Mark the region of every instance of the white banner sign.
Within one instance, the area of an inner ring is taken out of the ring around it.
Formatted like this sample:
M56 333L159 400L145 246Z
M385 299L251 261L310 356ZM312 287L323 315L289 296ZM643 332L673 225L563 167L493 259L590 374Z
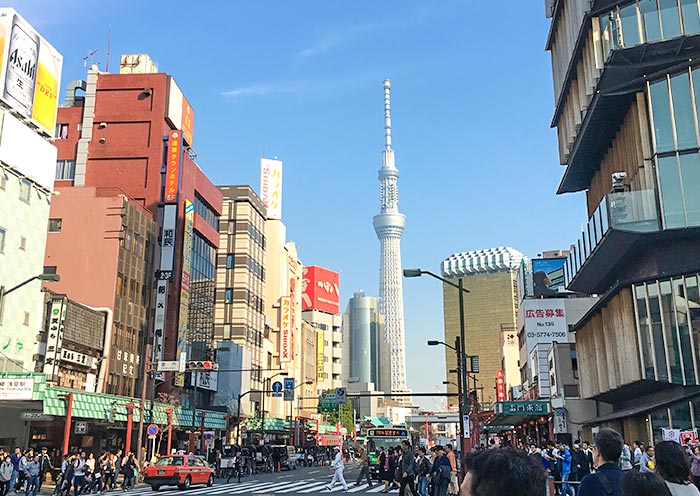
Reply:
M196 387L212 391L217 391L218 383L218 372L202 371L193 371L191 374L191 385L194 386L196 381Z
M30 378L0 378L0 400L32 400L33 395L34 379Z
M663 428L662 430L663 436L663 440L666 441L673 441L675 442L680 443L680 439L681 431L680 429L673 429Z
M47 380L53 380L57 374L57 368L61 359L63 335L66 312L66 302L65 298L55 298L51 299L48 333L44 360L43 371L47 376Z
M523 301L525 320L525 334L528 353L538 344L557 342L563 343L571 341L568 331L564 307L564 301L561 299L527 299Z
M282 162L278 160L266 159L261 159L261 178L260 197L267 208L267 219L281 219L282 197Z
M97 368L97 358L92 356L86 355L69 349L63 348L61 351L61 361L64 361L73 363L91 368Z

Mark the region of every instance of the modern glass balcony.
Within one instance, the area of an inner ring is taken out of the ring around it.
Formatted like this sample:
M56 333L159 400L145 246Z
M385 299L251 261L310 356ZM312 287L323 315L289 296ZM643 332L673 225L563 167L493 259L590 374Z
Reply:
M605 274L643 234L660 231L657 197L654 189L645 190L616 193L611 193L605 196L587 223L581 236L573 246L565 266L565 285L569 290L587 293L597 293L595 282L602 278L600 274Z

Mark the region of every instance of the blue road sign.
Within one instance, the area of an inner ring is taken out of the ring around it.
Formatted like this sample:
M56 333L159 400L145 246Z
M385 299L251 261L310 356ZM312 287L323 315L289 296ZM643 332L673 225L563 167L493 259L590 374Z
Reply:
M335 396L336 404L340 405L341 404L345 404L346 402L347 397L346 392L346 388L336 388L336 394Z
M159 430L158 426L155 424L150 424L147 429L147 434L150 436L156 436Z
M272 391L276 393L282 392L283 388L283 386L281 382L277 381L272 384Z
M295 387L295 379L293 378L285 378L284 381L284 389L287 390L293 390Z

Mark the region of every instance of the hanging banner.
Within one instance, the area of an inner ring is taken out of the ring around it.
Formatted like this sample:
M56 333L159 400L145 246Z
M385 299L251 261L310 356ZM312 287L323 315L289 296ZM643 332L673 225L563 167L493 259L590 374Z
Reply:
M185 223L183 237L183 258L181 284L179 317L178 324L178 335L176 352L176 356L179 357L186 351L187 341L187 331L189 323L190 280L190 275L192 258L193 228L194 205L186 198L184 208L184 213ZM174 386L179 387L184 387L184 374L177 374L174 380Z
M681 430L679 429L662 428L662 436L664 441L672 441L680 443L680 438Z
M318 383L325 381L325 365L324 360L325 352L325 348L324 331L320 329L317 332L317 354L316 363L317 367L316 380Z
M60 298L52 298L49 311L50 311L48 335L46 345L46 351L44 360L43 371L47 376L47 380L50 381L57 379L57 370L60 363L64 328L66 313L66 299L62 297Z
M279 362L288 362L292 360L292 353L291 348L292 344L291 337L292 330L291 325L291 300L289 296L284 296L280 298L280 353Z

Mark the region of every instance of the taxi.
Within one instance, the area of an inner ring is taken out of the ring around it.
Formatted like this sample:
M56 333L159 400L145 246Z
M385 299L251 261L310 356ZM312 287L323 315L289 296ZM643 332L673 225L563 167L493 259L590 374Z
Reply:
M150 485L153 491L158 491L161 486L171 486L175 485L182 489L189 489L191 485L198 484L205 484L209 487L214 486L215 470L202 457L193 455L168 455L160 458L155 464L148 467L144 477L144 483Z

